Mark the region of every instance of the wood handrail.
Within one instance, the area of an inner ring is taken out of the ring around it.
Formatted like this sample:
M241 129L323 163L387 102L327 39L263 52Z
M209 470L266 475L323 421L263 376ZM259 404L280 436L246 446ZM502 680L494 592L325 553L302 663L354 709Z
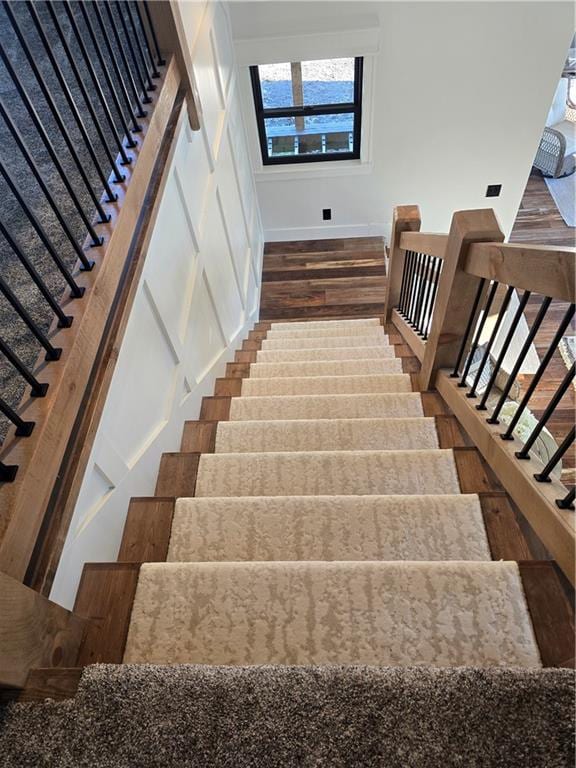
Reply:
M166 133L180 87L181 78L176 59L172 56L158 85L148 119L143 127L134 167L125 169L127 180L119 191L119 200L113 207L112 220L106 225L104 245L90 250L96 265L91 272L83 272L78 282L87 288L82 301L71 302L65 309L75 318L70 329L53 329L53 342L63 349L61 361L47 367L42 378L51 384L45 398L27 398L21 408L26 417L37 424L30 438L17 438L10 432L0 454L6 463L19 465L19 472L14 482L0 486L0 570L22 582L26 576L56 480L61 472L70 438L82 405L84 394L93 374L93 369L123 274L129 269L130 247L141 226L145 199Z
M400 242L400 248L408 252L408 250L433 256L443 259L444 257L448 241L448 235L444 234L417 232L405 231L401 233Z
M482 278L495 280L500 283L572 303L576 301L576 248L557 248L516 244L492 243L473 243L468 250L463 268L467 273Z

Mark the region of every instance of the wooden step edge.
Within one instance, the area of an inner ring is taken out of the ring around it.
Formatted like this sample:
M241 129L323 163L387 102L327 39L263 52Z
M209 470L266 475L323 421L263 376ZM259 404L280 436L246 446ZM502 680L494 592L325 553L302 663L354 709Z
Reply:
M362 266L357 266L341 265L329 267L322 266L306 267L300 267L292 269L268 268L262 271L262 283L289 282L296 280L327 280L339 278L368 277L386 276L386 266L383 260L381 264L369 264Z
M0 704L12 702L24 703L29 702L40 702L48 698L53 700L60 701L74 698L76 694L84 668L79 666L66 668L62 667L31 669L23 689L10 691L0 689Z
M561 582L560 568L552 561L538 561L533 560L518 562L522 583L543 667L559 667L574 668L575 646L575 632L574 611Z
M242 363L230 362L232 363L227 363L226 367L225 378L236 378L241 379L250 377L251 363Z
M85 563L74 607L74 612L90 620L80 648L76 666L81 667L96 663L118 663L122 662L141 563L131 562L118 562L114 563Z
M176 499L172 497L136 497L131 499L129 507L117 560L121 562L161 562L166 561L170 539Z
M223 397L233 397L241 395L242 385L242 378L236 378L222 377L215 380L214 396ZM255 362L256 351L252 353L244 353L246 354L254 354L254 360L251 362ZM238 351L235 355L239 355Z
M161 455L160 463L155 492L155 497L193 497L195 493L197 475L201 454L188 452L168 452Z

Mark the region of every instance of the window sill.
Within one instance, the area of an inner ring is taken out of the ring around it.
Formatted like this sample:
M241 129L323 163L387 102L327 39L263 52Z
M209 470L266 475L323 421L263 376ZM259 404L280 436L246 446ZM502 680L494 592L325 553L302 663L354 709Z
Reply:
M342 161L334 161L313 163L289 164L282 166L261 166L254 174L256 181L299 180L314 178L326 178L344 176L369 175L373 168L372 162L364 162L360 160L344 160Z

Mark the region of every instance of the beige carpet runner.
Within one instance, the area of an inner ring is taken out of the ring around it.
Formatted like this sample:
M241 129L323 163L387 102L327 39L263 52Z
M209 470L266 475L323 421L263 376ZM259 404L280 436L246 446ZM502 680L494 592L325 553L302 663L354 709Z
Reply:
M377 318L362 320L274 323L242 384L241 396L232 399L229 421L218 422L214 453L201 455L194 498L177 500L167 562L142 565L124 658L129 663L249 665L367 664L381 666L497 667L540 667L540 660L516 562L492 562L478 496L461 494L453 451L440 448L434 419L425 417L421 401Z

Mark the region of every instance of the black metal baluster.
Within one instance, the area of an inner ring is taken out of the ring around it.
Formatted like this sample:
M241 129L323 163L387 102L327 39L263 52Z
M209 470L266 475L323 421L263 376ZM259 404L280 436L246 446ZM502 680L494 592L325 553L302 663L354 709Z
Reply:
M6 110L2 99L0 97L0 115L4 121L43 193L48 203L55 215L63 231L75 252L84 270L90 271L95 263L88 259L82 247L70 229L67 221L56 202L41 173L31 151L25 143L18 128ZM7 179L12 189L15 188L8 174ZM16 189L16 197L21 197L18 189ZM76 292L76 288L71 284L72 289Z
M68 43L67 37L53 8L52 3L48 2L46 6L50 14L53 23L83 98L103 148L109 160L112 169L114 173L114 182L120 184L125 180L125 176L120 172L115 159L111 152L103 129L95 110L75 60L75 57ZM116 195L110 191L113 200L117 199ZM89 142L89 138L85 139Z
M403 269L398 307L399 312L403 313L404 302L404 298L406 293L407 283L407 277L409 261L409 252L404 252L404 258Z
M33 212L22 197L19 191L10 176L2 161L0 159L0 173L8 185L10 189L32 225L38 236L62 275L68 283L71 289L71 294L73 298L81 298L85 290L78 285L57 252L42 226ZM23 262L23 252L16 244L14 240L7 231L3 223L0 220L0 227L3 235L9 241L10 245ZM34 269L35 276L27 266L29 272L39 286L40 277ZM63 322L64 315L60 318Z
M18 468L16 465L7 465L0 461L0 482L13 482L17 474Z
M507 290L495 324L485 349L476 375L472 387L466 396L469 398L476 398L476 389L480 381L481 376L489 357L492 348L498 333L509 304L514 289L511 285Z
M457 387L465 388L467 385L466 380L476 351L492 304L499 284L494 281L489 292L487 300L485 304L482 316L477 328L468 356L461 379Z
M499 354L489 381L480 403L475 407L479 410L486 410L486 402L493 387L511 342L517 329L517 325L520 321L527 303L531 294L530 291L525 291L520 301L517 309L511 322L510 327L506 336Z
M101 223L109 221L109 217L103 209L99 198L92 186L79 156L70 137L68 129L65 124L48 86L38 66L26 40L8 2L4 0L2 4L25 55L39 85L44 97L65 142L79 174L90 196L99 215Z
M434 275L430 300L428 310L428 320L426 332L424 335L424 339L426 340L430 331L432 323L435 304L443 263L443 259L437 258L436 260L436 270Z
M415 298L417 294L418 286L418 275L420 264L420 253L414 252L414 266L411 281L411 286L407 312L408 324L413 325L413 317Z
M547 422L572 382L576 372L576 365L574 362L571 368L566 375L550 401L543 414L524 445L521 450L515 453L516 457L519 459L525 460L530 458L529 453L530 449L544 428Z
M40 383L32 373L28 369L16 354L11 349L0 336L0 351L8 360L11 364L26 381L31 386L31 397L44 397L48 388L48 383Z
M61 327L70 327L73 320L72 316L67 316L60 305L54 298L47 287L44 281L33 265L25 255L2 221L0 219L0 232L3 236L12 250L31 277L33 281L51 308L54 313L58 318L58 325ZM80 292L79 296L83 295L84 289L76 286Z
M574 315L575 307L573 303L568 310L559 327L535 374L534 375L527 390L518 407L505 433L501 434L501 438L505 440L514 440L513 432L521 416L555 352L564 334Z
M409 267L407 275L407 282L403 313L406 320L408 320L408 314L410 298L413 286L413 279L416 261L416 254L412 251L408 251L407 253L409 257Z
M130 66L124 50L112 12L111 8L112 3L108 2L104 2L104 7L106 11L110 26L114 35L114 39L120 55L129 85L135 100L137 112L137 116L141 118L145 117L148 113L143 109ZM147 96L148 103L152 100Z
M102 109L108 123L113 138L121 157L121 164L126 165L130 164L131 159L127 154L122 141L118 134L115 123L92 62L76 20L75 16L68 0L63 0L63 5L77 42L87 70L91 79Z
M139 80L142 93L142 103L151 103L152 99L147 93L147 87L144 81L133 45L120 4L115 2L106 4L110 9L115 8L121 24L124 36L126 40L135 71Z
M496 406L487 422L491 424L499 424L498 417L502 408L506 401L520 369L544 318L552 300L550 297L544 297L538 313L509 376L499 401Z
M0 398L0 412L16 426L16 430L15 434L18 436L30 436L36 423L28 421L24 421L8 404L3 398Z
M146 59L138 33L132 11L131 3L127 0L124 4L128 17L135 41L138 52L143 65L145 78L147 82L147 90L151 91L156 89L156 85L152 82L146 61Z
M154 26L149 9L148 4L145 0L143 4L146 16L148 22L156 52L157 56L157 62L158 66L164 66L166 63L165 59L162 57L157 37Z
M47 37L39 17L34 7L34 3L27 0L26 4L37 32L44 46L45 51L48 57L73 117L82 136L84 142L93 164L104 187L108 202L113 202L117 200L117 196L111 189L109 184L108 175L103 170L95 151L77 106L71 93L58 62L53 54L51 45ZM114 172L120 175L113 162Z
M576 496L576 489L572 488L564 498L556 500L556 504L560 509L564 509L575 510L574 503Z
M428 314L427 315L429 301L432 289L435 266L435 257L430 255L428 267L426 274L426 287L422 303L422 310L419 323L420 327L420 332L424 340L427 338Z
M416 327L416 320L418 309L418 305L419 297L422 285L422 278L424 255L418 252L417 261L417 266L414 289L413 293L411 311L410 323L415 330Z
M145 25L144 25L138 2L134 5L140 28L142 32L142 36L148 55L150 59L152 71L152 77L157 79L161 76L157 68L148 39Z
M0 44L0 57L12 79L21 98L50 156L52 161L58 172L62 180L77 211L85 225L92 240L92 245L96 246L101 245L102 241L97 234L90 220L86 214L77 196L59 159L58 155L34 106L22 85L19 78L12 65L6 53L2 44Z
M576 435L576 427L572 427L572 429L562 442L542 471L533 475L538 482L551 482L550 475L556 466L568 449L574 442Z
M5 297L39 342L46 351L45 359L48 361L54 361L60 358L62 350L54 347L46 336L37 326L30 315L0 274L0 291Z
M109 38L108 32L99 6L97 2L92 3L101 33L104 39L109 58L122 91L123 97L133 124L132 131L136 133L141 132L142 128L138 122L133 106L128 93L127 88L118 63L117 58ZM139 103L136 95L136 101L138 105Z
M418 301L419 305L419 310L415 322L416 331L421 335L423 335L422 326L424 307L424 299L426 291L429 285L429 272L431 256L426 254L423 260L424 264L422 272L422 283Z
M473 329L473 325L481 298L483 293L486 281L483 277L479 283L478 288L472 307L457 358L454 368L450 376L452 378L459 378L459 370L464 354L469 337Z
M126 146L132 149L138 145L132 136L113 82L96 35L93 28L92 22L87 10L87 5L84 1L79 4L80 11L82 15L97 58L113 101L117 113L125 135Z

